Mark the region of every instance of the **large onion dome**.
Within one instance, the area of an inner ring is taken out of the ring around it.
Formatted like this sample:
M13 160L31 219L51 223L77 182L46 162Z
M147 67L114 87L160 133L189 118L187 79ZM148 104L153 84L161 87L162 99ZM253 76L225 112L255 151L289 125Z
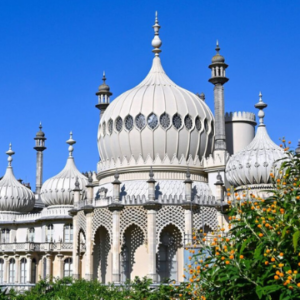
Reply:
M9 157L8 158L8 166L5 174L0 182L0 211L18 212L23 213L31 211L33 209L35 202L35 196L33 192L29 189L23 185L15 178L11 164L13 159L12 160L12 156L16 153L11 149L11 143L9 149L6 153Z
M254 106L259 109L258 117L260 118L260 123L258 127L256 135L249 145L241 151L231 156L226 166L226 178L230 184L236 187L247 185L265 185L271 183L270 174L277 165L280 166L281 162L279 160L285 157L284 151L271 140L268 134L263 120L264 116L263 110L267 105L262 100L261 92L259 102Z
M132 157L136 160L140 157L145 160L150 156L152 160L158 157L162 160L166 157L179 159L192 157L193 159L207 156L212 152L214 133L214 119L211 111L204 101L195 94L179 86L168 77L163 68L159 57L161 42L158 33L159 27L157 17L154 26L155 35L152 44L155 55L151 69L147 76L140 84L117 97L107 108L101 118L98 130L98 146L101 162L119 159L117 158L130 160Z
M70 134L70 139L66 143L70 145L68 151L69 149L69 156L67 160L66 164L64 168L60 173L53 177L47 180L43 185L41 191L41 196L42 200L47 206L54 205L73 205L74 198L73 191L75 187L76 178L78 178L79 185L82 190L81 199L85 199L85 186L87 185L88 181L87 177L80 173L80 172L76 167L72 153L74 149L72 145L77 142L72 138L72 131Z

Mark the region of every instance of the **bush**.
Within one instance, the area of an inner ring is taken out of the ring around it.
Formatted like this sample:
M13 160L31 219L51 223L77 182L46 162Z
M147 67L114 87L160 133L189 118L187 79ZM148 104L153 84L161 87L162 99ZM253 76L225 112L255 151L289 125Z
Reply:
M199 253L194 254L195 264L189 266L192 284L190 288L197 298L210 300L217 299L278 299L283 300L300 299L300 248L299 243L300 227L300 157L289 151L286 146L285 150L289 159L284 161L277 175L270 174L274 188L271 192L271 196L265 200L251 194L247 191L241 194L228 191L230 207L228 213L230 231L224 234L224 228L220 228L214 233L209 245L199 249ZM194 239L200 243L199 235L195 232ZM208 237L201 233L200 237L204 240Z
M57 279L52 282L43 280L40 281L29 291L24 292L24 294L18 294L12 290L6 295L0 294L0 299L3 300L91 300L122 300L126 299L139 300L163 300L178 299L180 296L185 294L185 285L175 286L170 283L166 285L160 285L156 288L152 289L150 288L151 280L145 277L140 280L137 276L134 281L124 283L126 284L120 286L110 285L103 285L97 281L75 280L71 278Z

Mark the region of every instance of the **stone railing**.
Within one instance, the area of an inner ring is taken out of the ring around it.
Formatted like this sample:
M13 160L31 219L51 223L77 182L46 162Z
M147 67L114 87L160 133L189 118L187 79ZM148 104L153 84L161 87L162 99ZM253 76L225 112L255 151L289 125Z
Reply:
M68 251L68 252L72 251L73 247L73 243L66 243L60 242L56 243L52 242L38 243L27 242L25 243L12 243L0 244L0 251L5 252L25 252L29 251L46 252L50 252L55 251L53 252L60 251L58 252L64 251Z

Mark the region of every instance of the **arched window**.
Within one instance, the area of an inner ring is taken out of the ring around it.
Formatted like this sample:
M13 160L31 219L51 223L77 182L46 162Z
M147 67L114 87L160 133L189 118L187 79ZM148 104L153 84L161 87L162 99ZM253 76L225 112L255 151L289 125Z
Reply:
M36 277L37 267L37 263L35 258L32 259L31 272L31 283L36 283Z
M71 272L73 271L72 258L68 258L64 260L64 277L71 277L73 273Z
M49 242L53 241L53 224L49 224L48 226L47 224L46 231L46 241Z
M34 242L35 230L34 228L29 228L28 231L29 242Z
M2 243L9 243L10 241L10 229L4 228L1 231L1 239Z
M20 283L24 283L22 284L26 283L27 267L27 260L24 258L21 259L20 270Z
M14 283L15 281L15 267L16 269L15 259L11 258L9 261L9 283Z
M4 280L4 260L2 259L0 259L0 284L2 284Z
M69 243L73 241L73 225L71 224L66 224L64 227L64 241L65 243Z

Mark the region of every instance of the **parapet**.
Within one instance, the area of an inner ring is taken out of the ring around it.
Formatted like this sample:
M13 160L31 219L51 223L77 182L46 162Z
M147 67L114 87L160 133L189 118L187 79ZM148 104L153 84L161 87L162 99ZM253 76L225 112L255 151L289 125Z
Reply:
M244 112L239 111L238 112L234 112L226 113L225 116L225 122L236 122L241 121L253 123L254 125L258 124L256 122L256 116L254 113L248 112L242 111Z

